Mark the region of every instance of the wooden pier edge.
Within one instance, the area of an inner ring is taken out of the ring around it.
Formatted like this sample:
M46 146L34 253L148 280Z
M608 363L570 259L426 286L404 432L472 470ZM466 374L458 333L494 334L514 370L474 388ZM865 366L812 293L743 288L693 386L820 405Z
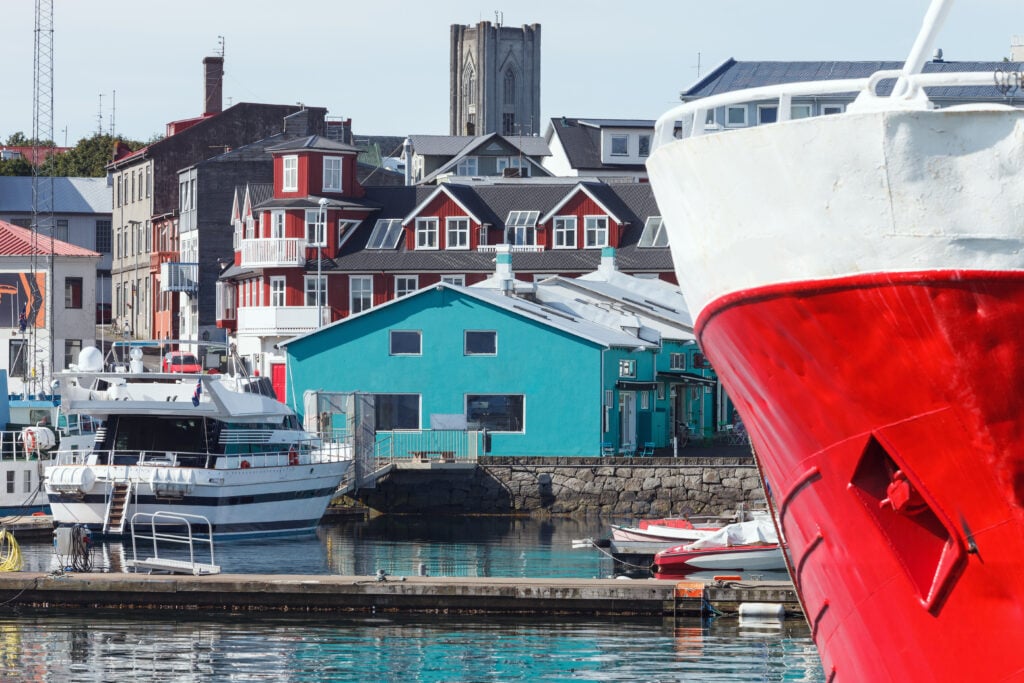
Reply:
M0 605L45 608L71 608L153 610L391 612L433 612L477 614L628 616L698 616L705 611L705 603L721 614L735 614L741 602L776 602L784 605L787 616L802 616L793 586L785 582L707 583L697 596L692 587L677 596L677 582L651 579L537 579L365 576L221 574L204 576L126 573L58 573L0 572Z

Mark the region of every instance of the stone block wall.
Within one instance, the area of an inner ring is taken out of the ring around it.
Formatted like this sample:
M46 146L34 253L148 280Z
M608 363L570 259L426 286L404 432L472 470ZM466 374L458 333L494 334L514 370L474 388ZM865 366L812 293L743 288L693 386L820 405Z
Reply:
M621 518L657 517L687 514L704 515L734 512L740 505L763 506L764 498L757 469L749 458L507 458L480 458L476 469L395 470L374 490L362 490L358 496L360 502L382 513L403 514L546 514L570 516L596 515Z

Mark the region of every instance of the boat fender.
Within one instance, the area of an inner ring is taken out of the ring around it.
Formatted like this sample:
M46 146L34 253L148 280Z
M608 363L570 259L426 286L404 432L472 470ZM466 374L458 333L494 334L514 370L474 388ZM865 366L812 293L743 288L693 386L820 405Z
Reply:
M299 458L294 446L289 448L288 459L289 465L295 466L299 464Z
M769 618L784 619L785 615L785 608L783 604L777 603L741 603L739 607L739 614L741 617L758 618Z
M250 464L248 460L242 460L240 464L240 468L245 469L249 468Z

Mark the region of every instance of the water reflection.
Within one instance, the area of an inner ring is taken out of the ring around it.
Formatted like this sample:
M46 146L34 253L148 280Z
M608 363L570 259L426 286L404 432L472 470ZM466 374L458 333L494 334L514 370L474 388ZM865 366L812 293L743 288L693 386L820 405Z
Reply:
M620 681L653 680L731 681L824 680L805 622L794 620L766 625L719 618L709 623L677 624L655 620L524 619L423 616L307 614L291 618L274 613L171 613L15 611L0 605L0 681L102 681L137 680L199 682L219 680L328 681L568 681ZM612 559L595 548L572 549L572 540L607 535L607 520L543 520L508 518L430 518L389 516L371 520L346 520L324 525L314 534L292 538L218 543L215 561L230 573L374 575L380 568L393 575L417 575L421 564L430 575L561 578L612 577ZM97 543L93 564L103 571L121 571L132 551L130 543ZM21 542L27 570L46 571L56 568L52 542Z
M130 618L121 613L78 611L0 617L0 636L4 642L3 681L73 680L82 681L145 680L194 682L215 680L360 681L530 681L579 680L606 681L665 680L724 681L824 680L804 624L788 625L769 633L744 632L732 621L679 627L657 620L594 621L565 619L546 623L501 617L479 621L439 616L426 623L413 619L389 617L349 618L332 615L292 618L228 614L175 613L157 620Z

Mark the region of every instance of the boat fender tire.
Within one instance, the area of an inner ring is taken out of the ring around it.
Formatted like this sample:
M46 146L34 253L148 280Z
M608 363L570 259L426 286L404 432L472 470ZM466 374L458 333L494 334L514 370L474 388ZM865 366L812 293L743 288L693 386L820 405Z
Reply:
M250 463L246 460L242 460L240 464L240 468L245 469L249 468L250 467Z

